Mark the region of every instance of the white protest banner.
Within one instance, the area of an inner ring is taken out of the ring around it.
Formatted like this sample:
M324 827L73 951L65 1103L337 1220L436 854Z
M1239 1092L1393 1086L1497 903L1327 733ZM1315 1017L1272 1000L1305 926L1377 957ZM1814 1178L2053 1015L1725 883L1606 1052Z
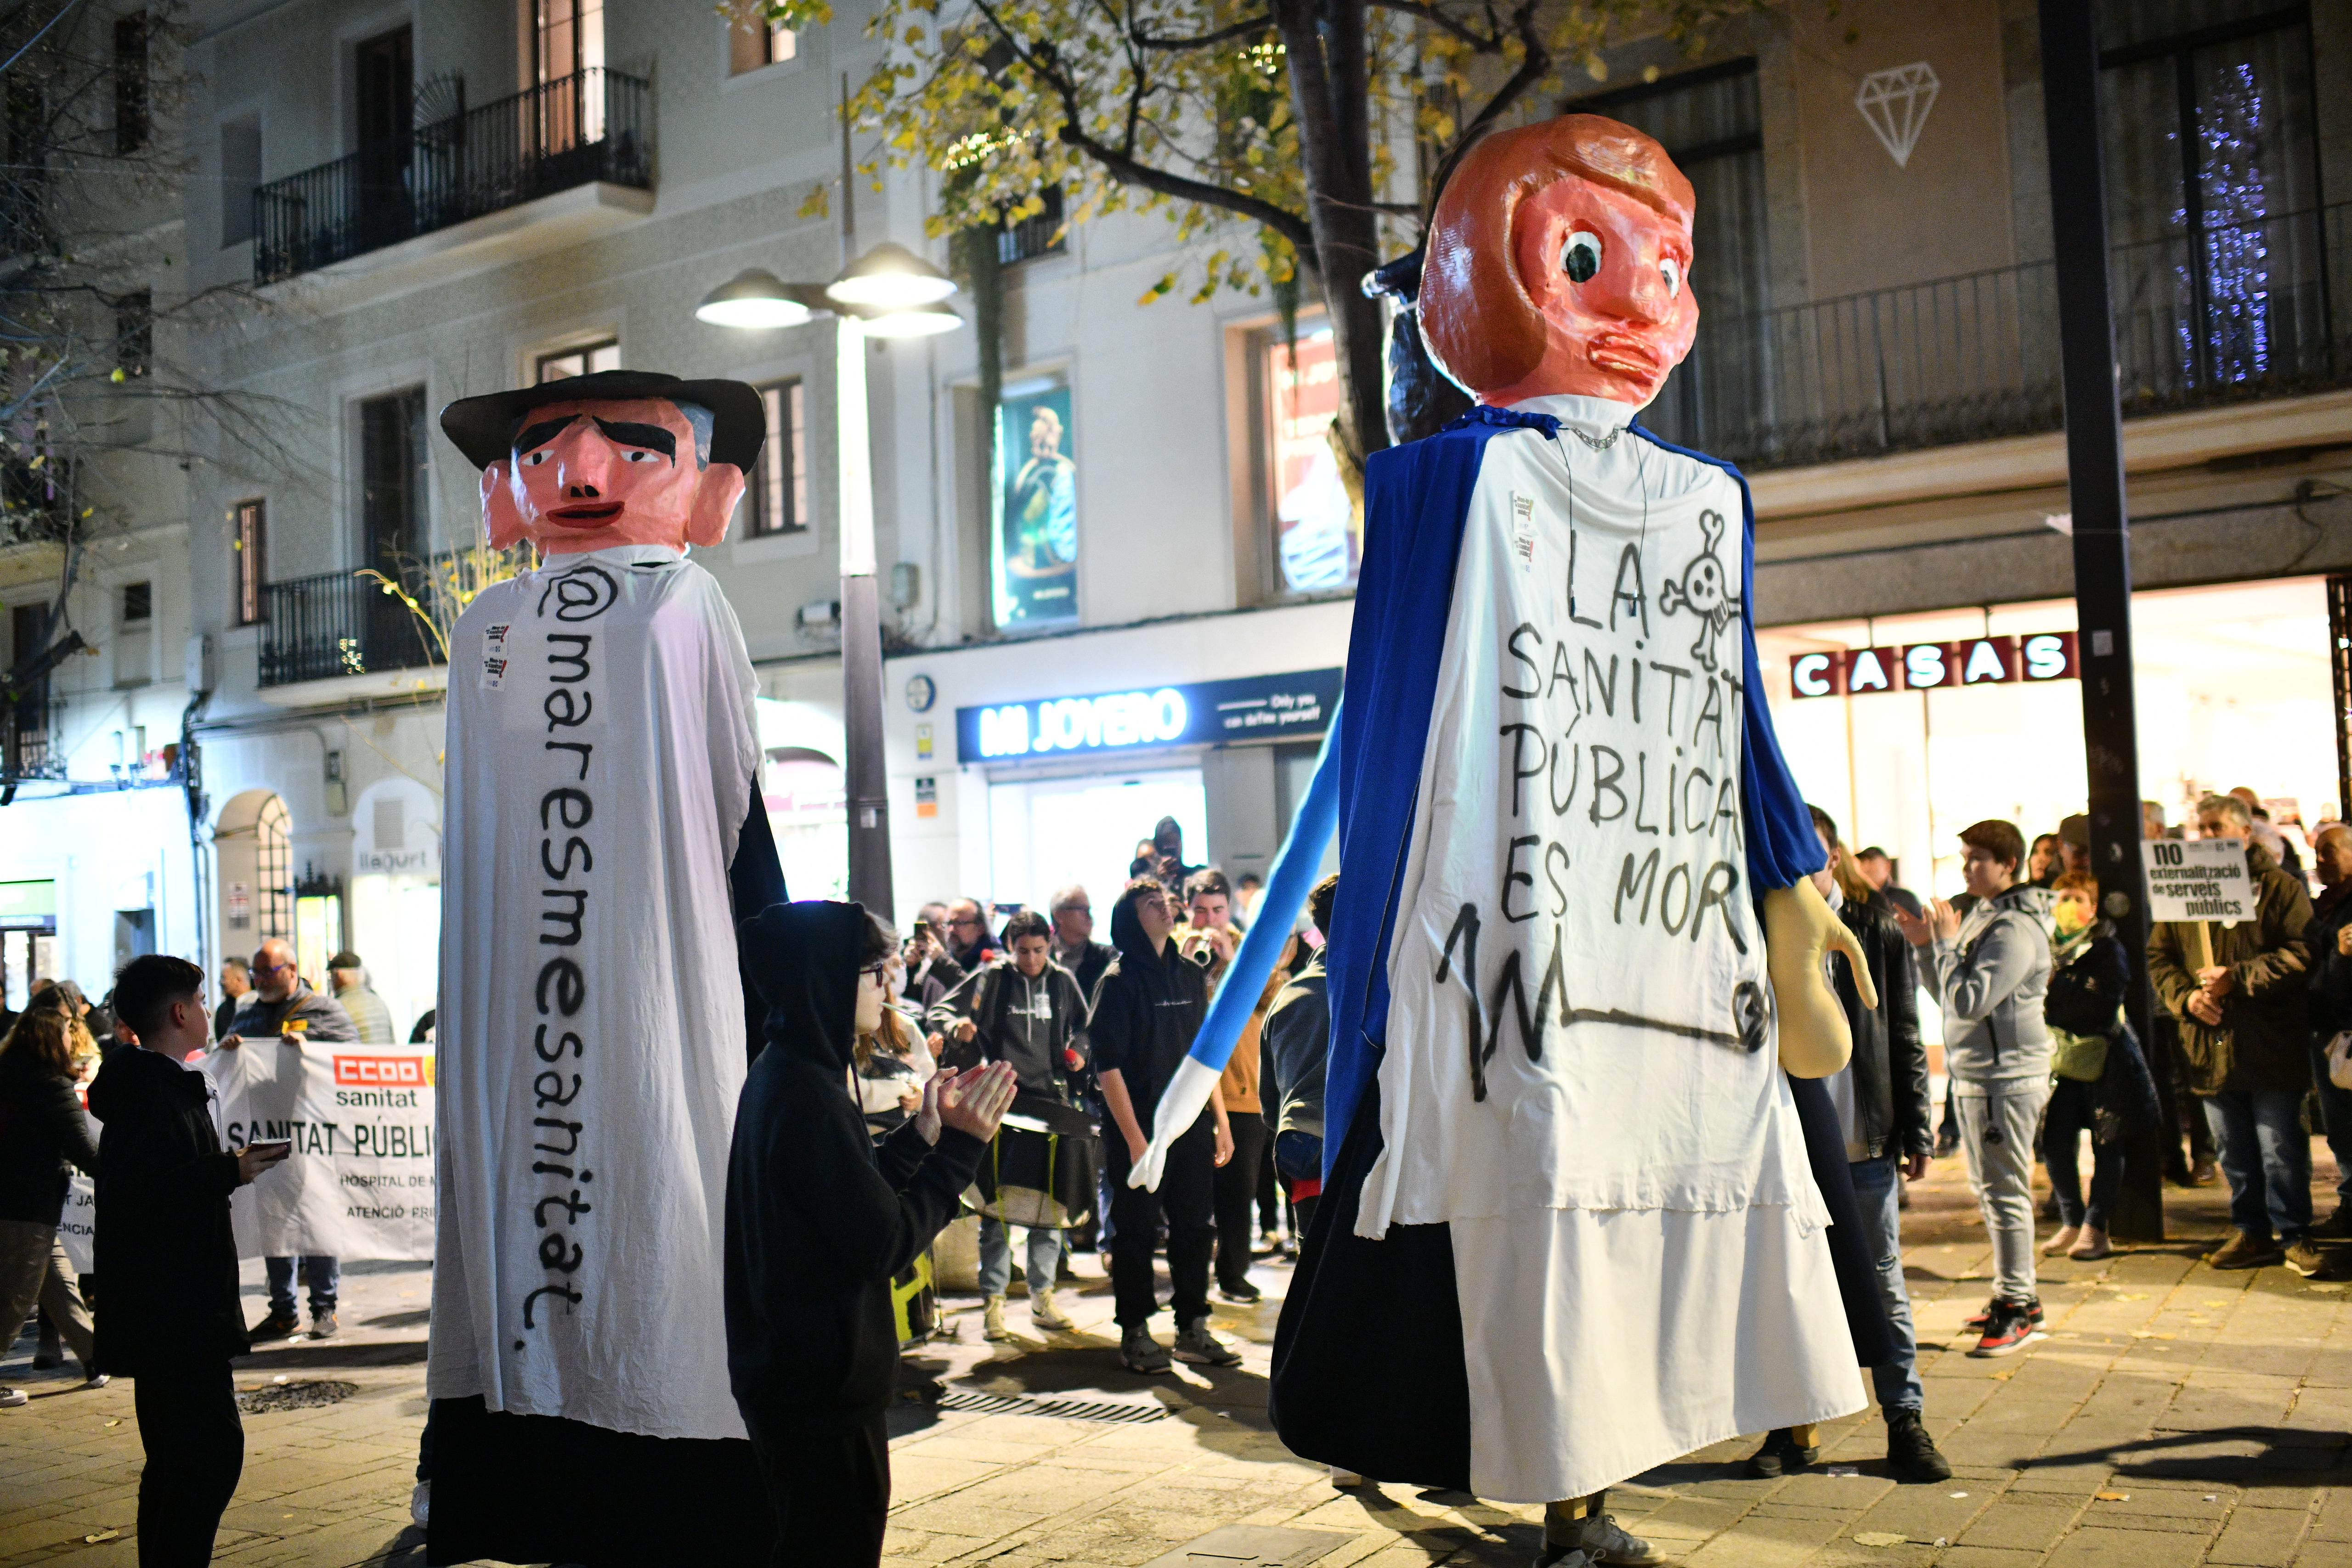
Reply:
M94 1273L95 1191L91 1178L77 1169L71 1173L68 1192L59 1223L59 1235L69 1266L78 1276Z
M2254 918L2256 900L2243 842L2217 839L2191 841L2158 840L2143 841L2144 862L2151 920L2158 922L2239 922Z
M211 1051L196 1061L218 1089L223 1141L232 1148L251 1142L290 1141L290 1158L234 1195L231 1213L240 1257L327 1254L350 1260L431 1260L434 1249L434 1058L430 1049L313 1041L296 1045L268 1037Z

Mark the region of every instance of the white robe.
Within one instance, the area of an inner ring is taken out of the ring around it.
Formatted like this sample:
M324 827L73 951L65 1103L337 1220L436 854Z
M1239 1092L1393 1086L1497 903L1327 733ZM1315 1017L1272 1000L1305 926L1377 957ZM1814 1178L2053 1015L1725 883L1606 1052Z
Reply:
M756 788L755 680L733 612L711 575L668 549L619 547L567 557L484 591L459 620L451 646L436 1089L438 1218L427 1384L432 1398L484 1397L488 1410L561 1416L622 1432L698 1439L745 1436L729 1385L721 1294L725 1190L731 1125L747 1064L728 871Z
M1470 1388L1472 1486L1480 1496L1525 1503L1580 1497L1703 1446L1744 1433L1851 1413L1864 1401L1801 1126L1774 1050L1762 936L1748 883L1742 796L1744 498L1729 475L1625 433L1622 405L1564 396L1520 405L1564 420L1556 442L1534 428L1502 432L1486 443L1464 533L1389 963L1391 1006L1379 1076L1384 1150L1365 1178L1356 1229L1377 1239L1391 1223L1449 1223Z

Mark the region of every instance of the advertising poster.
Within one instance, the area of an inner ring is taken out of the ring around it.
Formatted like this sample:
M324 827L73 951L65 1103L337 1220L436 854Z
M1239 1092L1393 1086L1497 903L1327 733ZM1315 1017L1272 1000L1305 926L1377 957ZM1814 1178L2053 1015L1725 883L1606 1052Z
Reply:
M1070 388L1065 382L1041 386L1032 382L1030 390L1004 397L998 406L995 447L994 610L998 624L1009 627L1055 623L1076 619L1077 521Z
M1272 422L1271 455L1277 551L1284 587L1300 592L1346 588L1356 581L1362 554L1359 525L1328 436L1339 409L1339 381L1331 332L1328 328L1300 336L1294 348L1275 340L1265 348L1265 371Z

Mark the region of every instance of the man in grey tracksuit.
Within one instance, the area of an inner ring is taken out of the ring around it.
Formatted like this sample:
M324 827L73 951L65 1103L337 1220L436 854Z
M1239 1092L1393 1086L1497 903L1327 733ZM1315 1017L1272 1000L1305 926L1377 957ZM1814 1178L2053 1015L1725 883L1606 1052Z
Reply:
M2023 839L2012 823L1988 820L1962 831L1964 880L1975 900L1964 916L1938 899L1920 919L1898 916L1910 941L1922 949L1923 971L1943 1010L1946 1053L1969 1175L1994 1250L1995 1287L1975 1355L1999 1355L2022 1346L2039 1322L2031 1176L2036 1128L2051 1091L2052 1041L2042 1014L2053 961L2049 938L2052 894L2017 880L2024 853Z

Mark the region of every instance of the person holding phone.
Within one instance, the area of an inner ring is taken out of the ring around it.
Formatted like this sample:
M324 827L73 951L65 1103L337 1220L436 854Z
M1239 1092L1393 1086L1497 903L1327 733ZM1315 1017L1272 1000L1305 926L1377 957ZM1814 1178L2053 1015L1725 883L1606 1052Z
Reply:
M225 1150L215 1131L209 1080L182 1062L211 1044L212 1019L204 1001L204 971L179 957L152 954L131 960L116 977L116 1015L136 1033L137 1047L116 1051L89 1089L89 1110L102 1124L96 1186L96 1270L105 1283L94 1321L98 1369L135 1380L135 1413L147 1461L139 1490L138 1532L142 1563L205 1563L241 1474L244 1448L229 1362L250 1349L239 1303L237 1256L231 1230L229 1195L285 1160L291 1145L281 1142Z

